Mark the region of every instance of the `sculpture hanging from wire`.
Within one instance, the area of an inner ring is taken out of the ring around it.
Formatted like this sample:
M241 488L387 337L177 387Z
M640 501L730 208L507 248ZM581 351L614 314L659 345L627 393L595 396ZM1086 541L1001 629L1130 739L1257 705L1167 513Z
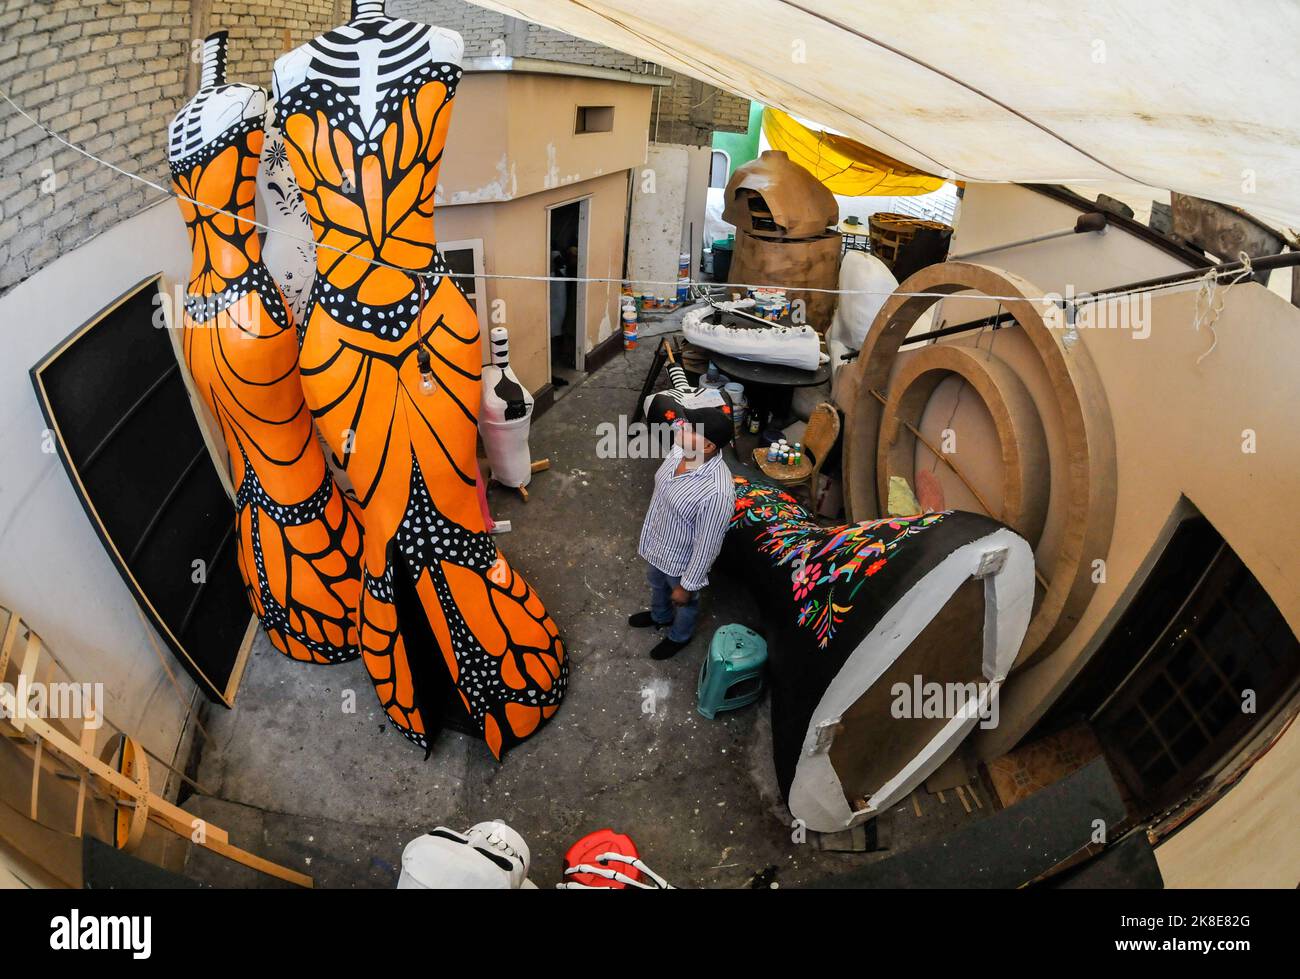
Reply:
M381 0L357 0L351 20L279 58L274 71L276 121L305 200L317 248L317 273L307 306L300 363L305 393L321 431L356 490L366 531L359 620L363 658L388 719L410 740L429 751L433 734L442 723L466 724L483 737L495 757L534 733L557 711L567 685L568 663L559 631L531 586L505 561L487 530L475 489L477 417L481 400L479 324L474 309L437 251L433 223L435 188L464 49L457 33L384 16Z
M297 365L298 349L290 310L263 262L255 220L255 185L263 142L267 94L260 87L225 82L227 34L223 30L206 38L201 88L179 112L170 126L169 157L173 183L191 242L192 261L184 308L182 350L196 387L224 439L235 497L239 563L250 603L275 648L296 660L317 663L341 663L359 656L355 616L360 587L361 526L355 505L340 492L325 461L304 399Z

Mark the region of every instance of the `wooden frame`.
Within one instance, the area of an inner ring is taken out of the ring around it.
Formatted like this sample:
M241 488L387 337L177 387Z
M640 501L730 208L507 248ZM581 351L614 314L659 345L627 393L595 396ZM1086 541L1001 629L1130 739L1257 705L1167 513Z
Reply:
M53 409L43 377L44 372L73 345L112 313L147 289L159 289L163 274L157 273L145 278L104 307L45 356L29 371L43 416L55 439L59 457L87 516L107 553L151 625L182 662L190 676L203 688L210 698L232 707L255 634L256 618L250 615L250 623L236 652L229 677L223 688L205 673L152 603L107 529L90 496L77 465L73 460ZM196 414L195 421L209 456L211 449L207 428ZM163 312L169 331L171 326L164 301ZM186 395L192 406L192 394L186 384ZM184 377L185 369L178 359L178 368ZM233 512L229 539L233 541ZM175 355L175 345L169 343L169 347Z
M950 459L942 453L934 453L953 470L990 515L1013 528L1036 547L1045 523L1050 485L1047 476L1048 452L1042 423L1024 383L1005 362L986 353L953 344L933 344L914 352L894 376L883 408L877 448L877 497L887 501L890 475L902 475L914 487L916 444L922 444L934 451L918 432L925 409L938 386L949 377L960 376L981 400L993 420L998 438L1002 467L1002 506L995 513Z
M1059 453L1064 485L1053 487L1052 501L1064 511L1061 540L1017 662L1022 669L1056 648L1073 630L1096 590L1091 578L1093 562L1107 557L1114 526L1116 499L1116 449L1108 404L1098 371L1082 341L1067 342L1064 331L1051 329L1043 317L1044 307L1028 298L1044 294L1032 283L1004 270L970 263L948 262L926 267L905 280L879 311L864 341L859 357L841 373L847 375L843 478L844 498L852 520L860 520L885 512L887 501L878 495L883 482L877 470L878 444L885 413L882 392L887 390L899 348L921 315L943 295L972 291L1006 298L1001 305L1023 330L1047 376L1052 397L1051 409L1059 413L1063 445L1048 445L1049 456Z
M39 820L39 784L42 771L78 779L74 837L82 835L87 795L107 800L115 805L112 845L126 853L138 849L151 825L160 826L175 835L251 868L302 887L315 886L309 876L274 863L231 844L227 831L195 816L164 798L151 782L149 758L139 741L92 713L81 718L81 730L76 738L50 719L19 712L14 691L0 685L0 734L31 749L33 769L29 821L49 831ZM9 615L0 657L0 679L16 687L21 676L30 684L39 674L69 676L36 634L16 613L0 606L0 613ZM101 753L96 753L97 731L102 724L109 734ZM20 661L12 656L24 631L27 641ZM23 855L40 865L37 853ZM10 672L9 664L19 664Z

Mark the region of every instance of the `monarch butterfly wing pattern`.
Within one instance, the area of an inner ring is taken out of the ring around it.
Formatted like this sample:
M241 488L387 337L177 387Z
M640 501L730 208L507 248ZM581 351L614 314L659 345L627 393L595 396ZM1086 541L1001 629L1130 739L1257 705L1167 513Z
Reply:
M412 464L413 508L394 541L415 577L415 585L428 619L434 642L465 709L497 758L534 732L557 711L567 686L568 663L559 631L532 589L498 552L490 533L471 531L444 517L428 499L418 464ZM441 709L440 691L421 685L417 665L411 662L405 638L398 630L390 567L384 580L363 595L362 636L364 659L386 714L408 737L427 749L426 734L434 725L424 711Z
M200 203L180 201L194 251L184 321L183 354L198 389L221 430L228 451L236 498L238 561L251 607L275 647L293 659L317 663L343 662L359 656L354 616L360 589L361 526L355 506L342 495L325 464L303 398L297 368L297 344L285 301L261 260L255 226L214 209L251 217L262 135L260 121L249 118L230 129L212 146L173 162L174 183L182 195Z
M445 702L427 658L438 656L464 707L496 757L536 731L557 709L567 684L567 660L558 631L531 587L509 567L484 527L474 479L481 357L478 317L436 252L431 233L437 171L458 67L426 65L382 94L389 121L373 139L360 125L359 114L328 80L312 79L287 91L276 108L318 243L347 252L322 251L300 360L310 405L358 492L367 534L364 580L359 614L361 651L383 710L405 736L426 749ZM410 575L435 648L431 650L398 614L399 573ZM416 353L419 341L430 354L432 390L423 391ZM432 281L427 296L419 276L400 269L422 270Z

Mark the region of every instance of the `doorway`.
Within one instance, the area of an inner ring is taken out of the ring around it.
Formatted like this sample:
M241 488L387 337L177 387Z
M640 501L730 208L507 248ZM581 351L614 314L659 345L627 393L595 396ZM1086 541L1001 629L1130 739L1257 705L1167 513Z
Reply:
M587 237L590 197L547 208L548 273L552 276L571 281L553 281L549 283L548 330L552 384L561 387L571 382L582 371L585 351L581 338L585 334L586 312L586 288L576 280L587 276Z

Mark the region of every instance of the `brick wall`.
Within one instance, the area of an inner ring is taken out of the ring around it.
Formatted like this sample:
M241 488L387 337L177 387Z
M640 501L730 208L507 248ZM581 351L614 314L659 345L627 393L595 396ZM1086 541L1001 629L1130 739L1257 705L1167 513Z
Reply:
M0 0L0 89L47 127L113 164L166 186L169 180L166 158L168 124L197 86L198 64L192 60L193 42L212 30L225 27L231 34L230 78L269 86L271 63L285 48L285 33L292 47L340 21L350 4L331 0ZM98 165L45 135L0 101L0 293L26 278L52 259L162 198L160 193Z
M210 0L205 33L223 28L229 32L229 63L228 76L231 80L259 84L270 90L272 65L280 55L346 20L350 10L350 3L341 3L337 0Z
M198 84L193 42L219 27L230 32L230 78L269 86L271 65L278 54L347 19L349 0L0 0L0 89L46 126L109 162L165 186L169 179L166 161L167 125ZM0 294L50 261L161 198L160 193L91 162L47 136L0 102ZM388 0L389 14L454 28L465 37L468 56L506 54L637 71L657 70L629 55L456 0ZM651 132L659 141L706 145L714 129L744 131L749 103L682 75L656 96Z
M188 0L124 0L96 3L81 0L0 0L0 89L43 124L114 164L166 183L165 143L167 123L182 101L190 35ZM0 292L22 280L50 260L158 198L158 193L112 173L44 135L5 104L0 102Z

